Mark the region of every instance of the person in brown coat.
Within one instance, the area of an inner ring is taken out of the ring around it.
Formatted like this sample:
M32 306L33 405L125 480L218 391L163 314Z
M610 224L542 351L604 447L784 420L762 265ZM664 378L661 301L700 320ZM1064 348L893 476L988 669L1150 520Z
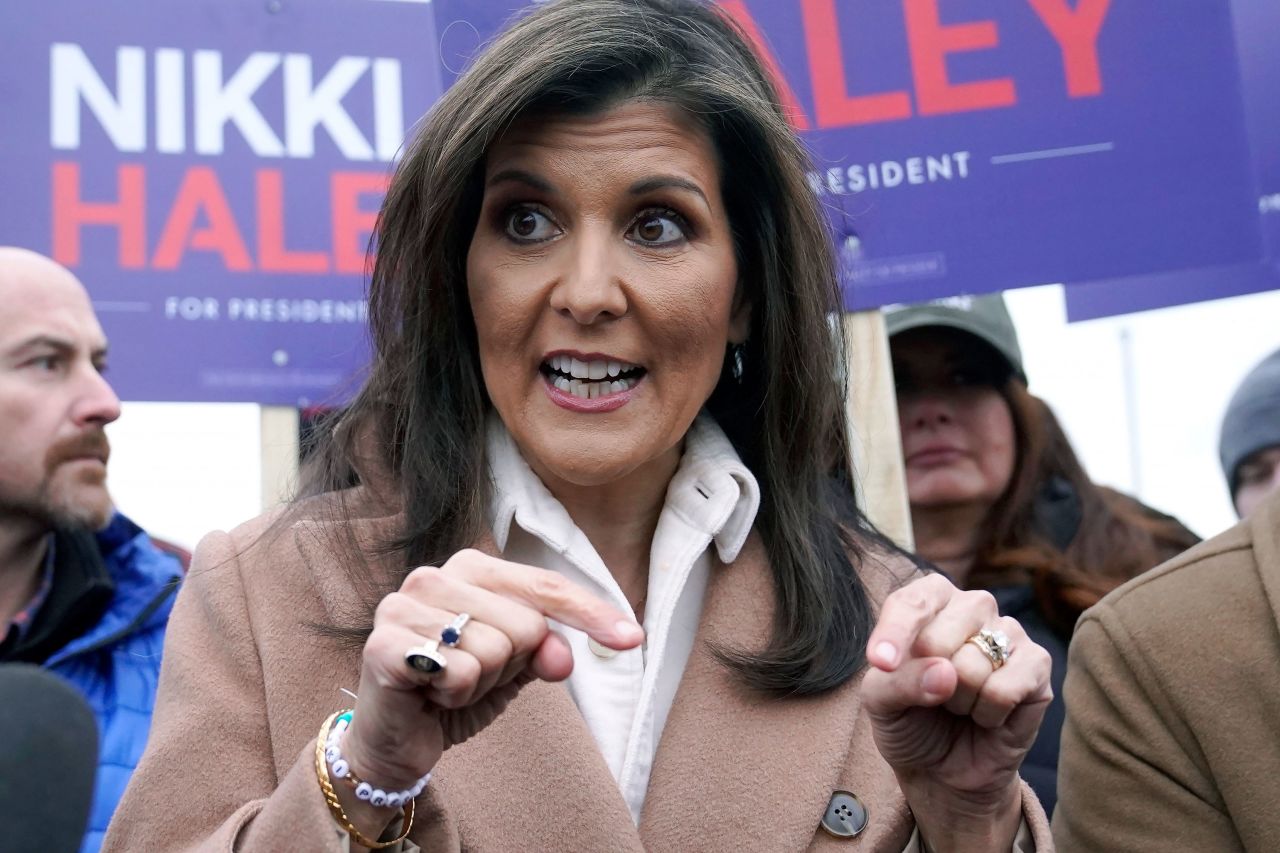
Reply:
M1054 838L1062 851L1134 850L1272 853L1280 847L1280 492L1276 492L1241 523L1114 591L1084 614L1072 641L1065 690L1067 713L1061 748L1058 806L1053 819Z
M833 849L969 851L1048 850L1047 820L1017 772L1051 696L1048 655L983 592L963 592L894 552L863 519L854 500L840 388L828 367L839 362L826 314L838 298L832 244L807 178L808 163L762 67L728 18L698 0L562 0L539 6L495 41L436 106L401 160L381 212L370 299L376 353L368 381L309 463L315 478L292 508L200 543L171 625L151 742L106 842L106 850L716 851Z

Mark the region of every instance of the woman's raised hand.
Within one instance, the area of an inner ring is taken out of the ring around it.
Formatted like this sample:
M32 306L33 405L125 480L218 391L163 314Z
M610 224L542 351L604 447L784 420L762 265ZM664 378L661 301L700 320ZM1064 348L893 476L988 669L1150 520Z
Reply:
M964 850L1009 850L1021 820L1021 796L1018 770L1052 698L1050 654L1032 642L1015 619L999 616L995 599L985 591L961 591L937 573L915 581L891 594L885 601L868 645L869 668L863 680L863 696L879 751L895 771L929 849ZM983 629L1006 634L1010 652L1001 666L971 639Z
M567 640L549 628L548 618L583 631L607 647L623 650L640 645L644 631L631 617L554 572L502 560L474 550L463 550L439 568L421 567L410 573L398 591L381 600L375 615L374 628L364 646L358 698L352 723L345 736L342 752L358 775L386 787L409 787L436 764L444 750L473 736L495 719L525 684L537 678L555 682L568 678L574 663ZM471 616L456 647L439 646L447 666L433 675L419 671L406 664L406 651L429 640L439 640L444 629L462 612Z

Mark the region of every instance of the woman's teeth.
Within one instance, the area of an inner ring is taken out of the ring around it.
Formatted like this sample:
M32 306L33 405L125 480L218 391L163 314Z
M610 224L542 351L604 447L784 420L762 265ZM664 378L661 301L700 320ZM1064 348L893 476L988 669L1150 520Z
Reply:
M603 380L607 377L611 379L618 377L622 373L635 370L636 366L624 362L600 360L583 361L563 355L558 355L551 358L548 363L554 371L568 376L572 379L587 381L596 381Z
M592 399L627 390L635 386L639 382L638 378L628 377L610 381L601 381L595 382L570 379L557 375L551 380L557 389L583 399Z
M583 399L592 399L628 390L639 382L641 370L638 366L623 362L606 360L583 361L566 355L558 355L550 358L547 363L551 370L550 379L557 389Z

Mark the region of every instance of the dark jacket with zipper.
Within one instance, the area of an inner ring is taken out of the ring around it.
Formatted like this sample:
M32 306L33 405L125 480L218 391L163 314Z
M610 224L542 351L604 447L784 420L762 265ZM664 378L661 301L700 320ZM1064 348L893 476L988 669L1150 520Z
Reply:
M1001 615L1012 617L1018 621L1032 641L1050 653L1052 665L1051 680L1054 696L1045 714L1036 738L1024 759L1019 773L1035 792L1048 815L1052 816L1057 797L1057 774L1060 735L1065 718L1065 707L1063 693L1068 653L1068 639L1064 639L1042 616L1031 587L1027 585L990 588L990 592L995 596Z
M1057 800L1057 781L1061 733L1066 715L1064 692L1070 636L1057 629L1043 615L1030 584L990 587L1002 615L1012 617L1019 622L1031 640L1049 652L1052 660L1051 683L1054 695L1035 740L1023 762L1020 773L1036 793L1047 814L1052 816ZM1074 488L1064 479L1055 476L1042 488L1034 507L1035 527L1045 541L1060 551L1066 551L1078 534L1083 516L1081 501ZM1152 517L1181 525L1177 520L1145 505L1130 496L1122 495L1124 499L1133 503L1138 510ZM1197 536L1182 526L1189 541L1199 541Z

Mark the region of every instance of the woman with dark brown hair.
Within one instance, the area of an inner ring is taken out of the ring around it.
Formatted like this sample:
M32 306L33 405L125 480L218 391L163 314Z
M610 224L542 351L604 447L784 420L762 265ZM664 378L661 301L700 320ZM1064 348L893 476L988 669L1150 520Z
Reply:
M959 587L992 591L1003 614L1017 619L1052 656L1054 696L1039 734L1023 766L1023 773L1050 813L1055 802L1058 740L1064 714L1061 692L1071 632L1079 615L1123 582L1185 550L1200 540L1180 523L1115 490L1096 485L1087 476L1049 405L1028 392L1016 333L1001 296L956 298L886 311L896 385L908 491L917 554L945 571Z
M838 304L832 240L806 177L809 165L762 67L732 22L696 0L561 0L539 6L497 38L432 111L402 157L380 215L370 301L376 355L366 384L313 459L318 478L288 511L203 540L171 620L152 737L109 836L106 849L538 851L782 851L831 848L856 835L864 851L1049 849L1042 810L1017 773L1050 698L1048 656L982 592L964 592L889 549L856 510L839 385L822 366L837 363L826 315Z

